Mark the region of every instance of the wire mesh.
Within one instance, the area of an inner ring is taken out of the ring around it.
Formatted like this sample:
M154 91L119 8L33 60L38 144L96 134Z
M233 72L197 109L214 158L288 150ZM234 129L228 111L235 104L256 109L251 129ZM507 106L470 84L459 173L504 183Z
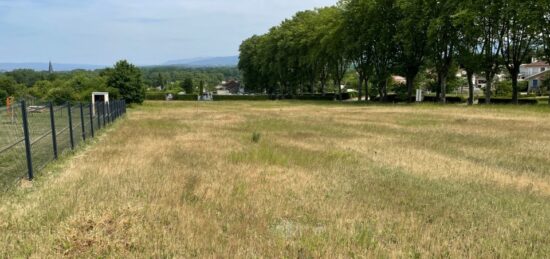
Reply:
M112 103L78 104L71 104L71 113L69 113L69 104L50 107L50 103L38 103L34 102L23 109L20 103L7 107L0 107L0 191L13 187L15 182L28 176L27 162L23 118L23 111L27 111L27 117L31 157L32 161L32 170L37 173L55 159L55 147L57 147L58 157L72 151L71 138L71 128L72 130L72 140L75 148L86 140L90 139L109 124L125 113L125 103L121 101L113 101Z
M26 171L26 165L24 143L24 139L21 122L21 107L19 104L15 104L8 107L0 107L0 189L4 190L13 185L13 183L24 176Z

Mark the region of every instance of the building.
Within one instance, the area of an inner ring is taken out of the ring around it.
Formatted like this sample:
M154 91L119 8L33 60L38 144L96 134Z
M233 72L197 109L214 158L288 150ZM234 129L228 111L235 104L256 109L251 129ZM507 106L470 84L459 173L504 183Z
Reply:
M244 90L241 86L240 82L236 80L231 80L227 81L222 81L221 85L216 86L216 94L219 95L230 95L243 94Z
M547 62L539 61L535 61L529 64L525 64L520 67L520 80L528 81L528 92L532 92L534 91L539 92L541 89L542 82L545 78L549 76L550 66Z

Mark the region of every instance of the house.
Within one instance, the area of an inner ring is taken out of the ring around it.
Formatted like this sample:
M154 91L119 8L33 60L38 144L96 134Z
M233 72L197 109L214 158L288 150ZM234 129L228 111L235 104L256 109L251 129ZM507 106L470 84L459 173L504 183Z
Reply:
M231 80L227 81L222 81L221 85L216 86L216 94L219 95L230 95L241 94L245 91L244 90L241 86L240 82L236 80Z
M529 64L525 64L520 67L520 80L524 80L529 82L528 85L528 92L536 91L540 91L541 89L542 82L545 78L549 76L550 66L547 62L533 60L535 61Z

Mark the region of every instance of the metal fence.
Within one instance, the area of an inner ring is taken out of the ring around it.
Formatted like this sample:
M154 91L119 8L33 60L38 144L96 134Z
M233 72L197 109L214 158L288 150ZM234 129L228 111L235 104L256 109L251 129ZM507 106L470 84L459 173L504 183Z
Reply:
M9 107L0 107L0 190L5 190L13 186L15 182L23 178L32 180L35 172L42 170L49 162L58 159L60 155L73 150L82 143L96 136L97 132L106 127L126 113L126 104L124 100L119 100L104 103L86 104L79 103L77 104L69 103L57 106L52 103L28 105L25 101L14 104Z

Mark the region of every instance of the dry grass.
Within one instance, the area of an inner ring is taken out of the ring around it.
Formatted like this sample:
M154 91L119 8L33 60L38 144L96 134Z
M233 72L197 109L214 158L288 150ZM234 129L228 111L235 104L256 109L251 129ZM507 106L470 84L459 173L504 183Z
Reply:
M35 182L0 198L0 257L300 257L543 257L550 254L550 120L547 107L528 108L488 107L479 108L426 106L368 106L282 102L172 103L152 102L132 110L126 119L118 123L91 146L80 151L76 156L54 165ZM258 142L252 140L254 133L261 134Z

